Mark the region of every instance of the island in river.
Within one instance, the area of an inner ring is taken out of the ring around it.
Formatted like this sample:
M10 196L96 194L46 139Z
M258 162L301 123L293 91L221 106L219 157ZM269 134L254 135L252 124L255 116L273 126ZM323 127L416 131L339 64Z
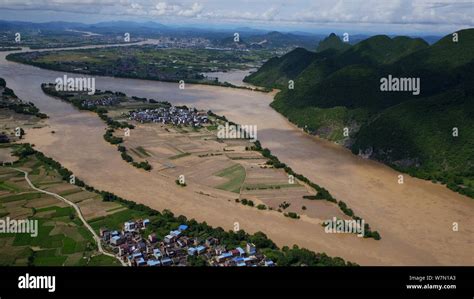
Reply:
M22 99L31 101L50 117L47 121L49 127L27 135L27 140L35 145L41 151L59 161L89 184L159 210L166 208L176 213L231 230L236 222L248 232L263 231L280 246L296 244L312 250L342 257L363 265L474 265L474 258L466 250L472 241L474 204L463 196L450 191L440 185L406 176L403 185L398 184L398 172L377 162L369 161L353 155L342 147L306 134L291 124L268 105L272 102L272 95L244 90L187 84L185 89L179 89L178 84L172 83L105 77L96 77L97 87L103 90L115 90L142 97L165 99L176 105L186 105L204 109L209 109L240 124L257 125L260 142L293 169L326 188L337 198L347 203L354 211L378 230L383 237L380 241L324 233L319 224L304 216L296 221L278 214L272 214L242 205L235 205L233 194L223 190L215 191L218 197L205 196L207 189L201 188L202 193L190 192L191 188L177 188L174 182L134 168L123 162L115 148L103 140L105 125L97 116L89 112L81 112L69 104L50 97L41 92L41 82L52 82L65 73L46 70L5 60L8 52L0 53L0 74ZM459 224L459 231L453 231L453 222Z

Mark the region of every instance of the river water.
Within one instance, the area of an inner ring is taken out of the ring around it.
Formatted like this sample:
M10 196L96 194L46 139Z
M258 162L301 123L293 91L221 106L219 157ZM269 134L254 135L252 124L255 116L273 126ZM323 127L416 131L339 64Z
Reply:
M399 173L379 163L354 156L345 148L303 133L270 107L273 95L246 90L199 85L186 85L184 90L178 89L178 84L143 80L103 77L96 77L96 88L124 92L131 95L169 101L174 104L184 104L202 109L209 109L237 123L257 126L259 140L284 162L313 181L326 188L338 199L343 201L376 230L380 232L383 240L377 241L345 236L325 234L319 224L307 219L290 220L277 213L265 212L234 204L228 193L222 192L215 198L203 197L194 187L177 189L172 181L135 169L122 161L115 148L104 141L102 137L105 127L102 121L93 113L79 111L68 104L44 95L40 88L40 83L51 82L65 74L7 61L5 57L10 52L0 52L0 76L6 79L8 85L23 100L34 102L42 111L50 116L48 128L29 132L27 140L35 144L39 150L59 161L88 183L100 189L109 191L160 210L167 208L178 214L182 214L213 225L231 229L236 221L248 232L263 231L280 245L297 244L319 252L324 252L366 265L474 265L472 250L474 243L474 201L431 182L404 176L404 184L398 184ZM453 231L453 223L457 223L460 231Z

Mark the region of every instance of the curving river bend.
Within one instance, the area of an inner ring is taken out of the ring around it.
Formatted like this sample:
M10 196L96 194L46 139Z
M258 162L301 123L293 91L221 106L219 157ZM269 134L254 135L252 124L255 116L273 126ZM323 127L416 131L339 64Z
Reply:
M173 182L138 170L123 162L114 147L106 143L102 137L105 127L104 123L93 113L79 111L68 104L44 95L40 87L41 83L52 82L65 72L51 71L7 61L5 57L11 52L0 52L0 75L21 99L33 102L45 113L49 115L48 128L27 132L27 141L35 144L37 149L59 161L81 178L98 189L107 190L125 198L148 205L159 210L169 209L175 213L206 222L212 225L232 229L234 222L239 222L241 228L251 232L262 230L280 246L297 244L315 251L338 256L365 265L474 265L474 201L431 182L405 176L405 184L398 185L399 173L379 163L354 156L347 150L335 144L304 134L271 108L272 95L245 90L199 85L188 85L181 91L175 83L105 77L96 77L96 89L122 91L129 95L168 100L174 104L183 104L213 111L241 124L258 125L258 139L285 163L296 171L329 190L336 198L344 201L374 229L381 233L382 240L363 239L350 236L325 234L319 224L304 218L297 221L286 218L277 213L270 213L234 204L228 194L224 192L217 198L210 198L192 191L194 188L176 188ZM459 231L452 231L454 221L459 224Z

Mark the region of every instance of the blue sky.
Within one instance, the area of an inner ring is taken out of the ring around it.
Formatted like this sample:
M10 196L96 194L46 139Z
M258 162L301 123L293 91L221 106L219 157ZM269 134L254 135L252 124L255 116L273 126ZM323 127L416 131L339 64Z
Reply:
M135 0L0 0L0 19L38 22L57 21L72 21L88 23L116 20L151 21L175 25L192 25L214 27L249 27L290 31L297 30L313 32L346 31L353 33L409 33L444 34L464 28L474 27L474 0L307 0Z

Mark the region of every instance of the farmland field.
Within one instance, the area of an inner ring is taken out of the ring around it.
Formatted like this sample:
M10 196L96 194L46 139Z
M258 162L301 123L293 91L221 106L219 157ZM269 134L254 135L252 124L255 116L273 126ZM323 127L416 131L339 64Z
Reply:
M23 174L8 167L0 166L0 216L4 218L38 220L38 235L34 236L30 234L0 234L0 265L18 265L55 266L68 265L72 266L85 265L119 265L116 260L107 256L100 255L97 251L97 246L90 233L78 218L74 209L56 198L49 195L32 190L25 182ZM52 168L32 157L14 166L30 172L30 179L34 182L39 182L37 186L51 192L62 190L70 190L62 193L65 198L81 193L84 195L82 200L76 200L86 219L110 214L104 208L115 211L123 207L116 203L107 203L98 198L96 194L88 192L62 181L61 177ZM2 148L12 150L18 146L14 145L10 148Z
M241 165L237 164L234 165L219 172L214 175L225 178L229 181L216 187L219 189L225 190L237 193L240 193L240 190L243 183L245 179L245 170Z

